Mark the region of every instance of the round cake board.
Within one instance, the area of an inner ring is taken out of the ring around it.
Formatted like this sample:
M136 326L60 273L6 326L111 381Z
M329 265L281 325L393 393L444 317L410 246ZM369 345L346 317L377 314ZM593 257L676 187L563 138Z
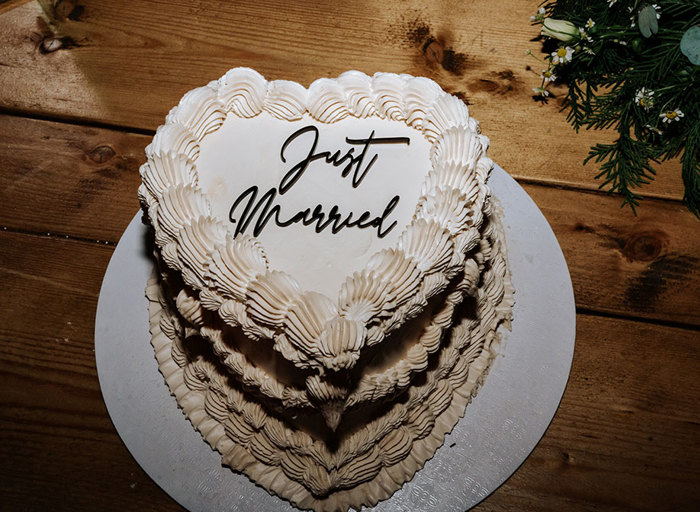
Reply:
M575 334L575 306L571 282L564 256L547 221L527 193L501 168L496 166L488 184L503 210L508 255L515 291L514 318L510 332L501 327L502 341L485 382L444 444L416 475L389 499L371 509L386 512L432 510L461 512L478 504L518 469L540 440L554 416L566 386L574 350ZM147 233L139 212L131 222L115 250L104 279L98 303L95 333L95 354L100 385L107 409L118 433L137 462L162 489L191 512L290 511L298 509L222 465L219 453L211 449L185 418L159 372L150 341L147 301L143 290L154 265L148 253Z

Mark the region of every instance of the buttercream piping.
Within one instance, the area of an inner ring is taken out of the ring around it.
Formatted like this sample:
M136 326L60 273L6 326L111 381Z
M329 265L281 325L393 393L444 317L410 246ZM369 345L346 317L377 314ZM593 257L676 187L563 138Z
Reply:
M229 234L225 243L213 254L207 270L206 281L225 296L233 298L241 302L245 302L247 285L259 275L265 273L268 269L268 263L261 244L255 239L245 234L234 237Z
M334 123L348 116L350 112L346 103L344 92L339 83L335 80L323 78L315 81L309 86L308 93L308 111L311 116L321 122L326 123Z
M338 84L342 87L345 95L345 101L351 115L360 118L365 118L375 115L379 115L375 104L373 100L373 93L371 87L372 79L363 73L356 71L348 71L341 74L337 79Z
M251 69L247 68L234 68L227 72L224 76L219 79L218 96L224 105L226 112L230 112L240 117L249 118L258 115L262 110L267 90L267 82L262 75Z
M298 474L299 462L291 466L283 464L277 465L282 453L286 456L289 452L270 448L274 443L258 436L266 432L266 420L262 409L241 407L243 423L234 428L221 429L241 441L241 434L246 431L245 445L250 446L252 453L271 464L266 472L277 466L287 477L298 484L297 479L307 483L310 496L304 498L297 485L293 486L294 492L289 495L288 485L271 489L289 499L294 496L295 503L301 506L313 506L315 510L329 510L352 503L357 506L358 492L352 492L347 495L338 489L351 488L355 491L361 491L363 501L370 505L389 494L399 485L413 474L442 442L444 434L451 429L455 421L463 412L463 408L474 392L461 389L467 376L471 377L467 383L472 387L480 382L479 376L471 375L467 365L455 350L445 350L441 361L448 363L458 361L451 372L433 372L437 375L449 375L448 379L419 386L409 399L408 411L398 404L391 409L379 423L375 420L367 428L379 434L380 444L371 436L351 436L353 448L344 455L337 453L325 464L332 467L334 462L343 464L340 473L344 477L329 480L322 476L321 466L315 467L312 477L309 472ZM205 397L200 403L205 415L208 407L216 415L221 416L222 409L216 397L207 397L206 393L222 394L215 391L205 391L210 385L220 385L220 380L215 377L211 368L202 367L198 362L191 370L184 369L190 389L204 391ZM221 438L211 434L218 428L196 411L185 411L201 430L204 422L208 440ZM413 468L405 471L402 478L385 480L383 467L407 463ZM294 457L303 459L303 450L312 448L314 460L324 456L324 450L318 448L317 442L310 444L306 441L298 447L302 452ZM484 347L476 361L483 374L492 355L491 347ZM374 483L381 479L380 492L373 497L367 498L367 489L362 487L364 482ZM411 449L390 449L390 447L406 445L407 441L398 441L395 436L405 439L412 436ZM453 387L457 390L452 396L459 397L457 411L453 410L454 399L448 400L447 396ZM159 326L152 324L157 354L163 354L157 347ZM395 421L403 416L407 426L405 430L397 429ZM233 466L247 472L251 465L238 463ZM431 446L419 445L422 439L433 439ZM450 411L448 419L440 419L441 410ZM467 330L456 328L455 332L463 337ZM361 446L377 446L373 449L362 449L357 444L362 439ZM329 485L338 491L327 497ZM430 393L431 399L426 400L420 393ZM235 418L231 414L226 421L226 426ZM239 400L246 400L239 392L235 398ZM224 460L232 464L232 458L224 455ZM377 460L380 461L380 470L375 472ZM440 425L440 431L433 435L436 425ZM385 439L389 433L394 433L393 439ZM236 410L230 403L226 410ZM401 456L402 450L410 455ZM399 411L403 411L398 417L394 414ZM455 345L464 344L460 339ZM427 403L429 408L418 405ZM412 454L419 454L417 461ZM353 500L345 503L342 498ZM274 437L279 439L282 435L278 434ZM161 368L170 367L162 364ZM255 474L247 473L254 478ZM250 424L252 428L244 427ZM205 387L201 383L208 383Z
M404 88L406 123L417 129L421 129L426 115L431 105L441 96L445 94L439 86L432 80L422 77L411 77L406 80Z
M149 161L149 163L166 153L180 154L191 161L195 161L199 154L199 143L189 127L183 125L178 123L168 123L158 128L152 142L145 149L146 155ZM161 172L157 169L154 169L155 172Z
M351 368L363 348L381 342L384 335L427 307L427 299L449 288L457 272L463 273L440 311L386 381L375 379L355 406L407 388L409 397L406 407L397 404L348 440L350 448L329 454L322 443L295 431L283 434L280 425L261 408L246 409L247 396L226 390L226 379L201 361L183 364L183 351L171 340L167 351L157 348L159 336L179 336L173 321L152 323L154 347L166 380L190 419L212 445L222 452L223 460L299 506L327 510L374 503L390 494L428 459L457 420L489 365L495 326L509 319L513 288L497 277L508 270L488 221L489 192L484 183L493 165L482 153L489 141L484 136L472 137L470 149L453 133L479 130L461 101L457 104L427 82L404 75L368 78L360 73L343 74L334 84L321 82L312 94L296 84L268 83L252 70L234 70L208 87L217 94L199 92L238 116L249 117L263 109L281 119L297 119L307 111L324 122L338 121L340 115L404 117L408 125L420 128L434 144L431 153L433 168L426 178L414 217L397 248L378 252L358 275L378 279L382 291L373 290L359 279L347 280L337 302L326 299L303 303L304 293L294 281L267 267L263 252L247 246L248 259L225 256L228 238L201 207L191 219L174 220L161 201L173 185L196 185L197 141L222 117L189 107L172 111L168 123L177 128L160 129L146 153L149 160L142 170L150 183L138 194L152 219L163 263L180 272L195 294L179 301L180 314L199 324L205 309L216 311L223 323L240 326L254 339L273 337L276 348L301 369L322 366L337 371ZM227 369L240 374L241 383L288 403L309 404L308 390L297 390L266 379L265 373L227 351L220 330L201 328ZM480 319L461 322L471 327L454 330L450 344L441 349L441 332L451 322L447 311L458 303L463 290L476 297ZM324 377L316 376L313 401L325 415L339 415L352 402L347 390L333 388ZM409 387L414 373L430 373L425 385ZM439 352L439 363L433 371L427 367L428 354ZM435 237L450 243L427 244L419 239ZM198 292L199 318L191 310ZM401 439L385 440L391 432L400 432ZM280 439L292 440L294 446L280 447ZM195 335L198 330L187 326L183 335ZM464 342L466 338L484 340L481 345ZM226 277L240 260L234 279ZM423 87L425 103L418 100ZM251 107L243 114L239 105ZM332 312L318 316L326 308Z
M406 115L404 109L403 89L406 81L398 75L387 73L377 73L372 78L371 87L374 94L374 101L380 116L398 121L402 121L406 119Z
M180 101L179 105L171 110L166 119L166 124L170 123L179 124L185 127L189 128L195 139L200 140L207 134L217 130L224 121L226 116L224 104L217 98L217 90L207 86L203 86L192 90L186 93Z
M295 82L283 80L277 80L268 83L268 88L263 109L275 117L279 119L291 121L301 119L303 115L307 110L307 90L302 86Z
M171 113L164 127L158 131L147 151L149 158L147 172L160 173L150 165L167 152L183 154L187 159L178 161L178 172L187 177L198 154L198 137L206 136L210 127L215 128L222 115L213 113L219 108L249 118L263 109L282 119L297 119L310 108L325 120L336 120L347 111L355 116L376 115L398 119L413 115L412 124L420 126L428 138L437 141L443 131L456 127L476 129L476 123L469 118L465 105L455 98L439 91L439 87L424 79L415 79L407 75L377 74L371 78L356 72L345 73L336 80L321 80L316 82L310 93L298 84L285 81L266 82L259 74L249 69L239 68L229 72L218 81L205 88L200 88L184 98L180 106ZM401 324L402 318L411 317L426 299L415 301L409 308L400 291L419 290L423 274L440 271L428 263L417 261L419 273L413 276L404 275L412 280L395 286L397 293L396 312L389 321L382 322L383 330L371 330L372 341L378 343L385 332ZM480 194L477 186L469 184L469 170L460 163L444 162L434 157L436 172L444 171L451 163L448 175L440 178L439 183L458 183L466 201L473 202ZM180 252L178 266L193 286L221 286L217 279L202 279L201 265L194 265ZM448 221L450 233L457 235L459 231L458 220L437 217L438 221ZM489 166L477 163L477 174L488 172ZM460 259L452 254L450 267L454 267ZM202 105L199 111L193 106L201 95ZM454 274L454 269L444 269L446 278ZM251 325L249 331L261 330L262 326ZM424 103L417 100L423 90ZM240 300L241 294L231 294ZM480 204L476 203L474 208L478 211ZM157 239L166 240L157 233ZM375 323L375 317L366 320ZM160 226L157 218L153 224ZM432 152L439 154L439 147ZM216 119L213 123L204 120ZM430 286L430 293L436 291Z

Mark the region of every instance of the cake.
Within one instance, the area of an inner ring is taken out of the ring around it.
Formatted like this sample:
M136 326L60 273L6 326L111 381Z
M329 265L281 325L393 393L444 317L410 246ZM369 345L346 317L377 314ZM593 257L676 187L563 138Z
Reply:
M370 76L351 70L334 79L320 78L307 88L287 80L268 81L250 68L234 68L219 79L187 93L169 113L146 150L139 196L152 236L156 271L147 286L152 342L160 370L184 414L230 468L301 509L340 511L372 505L391 496L430 459L456 424L487 373L499 336L498 325L510 322L513 301L502 227L486 182L494 163L485 155L488 143L464 103L427 78L381 73Z

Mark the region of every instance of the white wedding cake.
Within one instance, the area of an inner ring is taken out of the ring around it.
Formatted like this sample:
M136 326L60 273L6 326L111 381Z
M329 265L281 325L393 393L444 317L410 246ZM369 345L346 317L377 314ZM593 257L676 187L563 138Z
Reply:
M380 72L371 77L355 71L314 81L307 89L292 81L268 81L250 68L237 68L205 86L189 91L171 111L147 148L139 196L153 236L157 270L148 285L152 340L161 372L188 419L231 468L302 509L345 511L388 498L431 458L462 415L487 372L498 338L497 327L510 320L513 301L503 232L486 183L493 164L486 154L488 143L464 103L428 79Z

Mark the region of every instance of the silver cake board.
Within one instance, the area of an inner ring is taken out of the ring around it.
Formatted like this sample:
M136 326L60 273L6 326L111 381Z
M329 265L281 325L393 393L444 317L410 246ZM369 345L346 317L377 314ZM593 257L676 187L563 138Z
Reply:
M458 424L426 466L389 499L371 509L386 512L433 510L461 512L478 504L517 470L543 436L557 409L567 383L575 342L575 307L571 282L564 256L547 221L527 193L500 167L496 167L488 183L503 210L508 254L516 296L512 332L501 329L503 339L486 381ZM103 397L113 424L135 460L162 489L190 512L293 511L298 509L222 465L219 453L211 449L185 418L159 372L150 341L147 301L143 290L154 265L148 254L147 234L139 212L131 222L115 250L104 279L98 303L95 333L95 353L99 380Z

